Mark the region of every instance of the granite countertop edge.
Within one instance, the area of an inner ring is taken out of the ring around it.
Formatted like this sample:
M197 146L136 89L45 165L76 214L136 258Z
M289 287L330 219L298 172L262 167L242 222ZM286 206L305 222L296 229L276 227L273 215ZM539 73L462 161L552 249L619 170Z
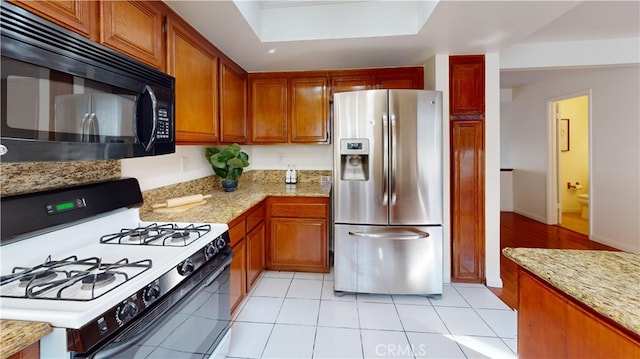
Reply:
M52 327L48 323L38 322L19 321L9 320L0 320L0 343L1 353L0 358L5 359L35 343L52 331Z
M612 251L594 250L549 249L533 248L504 248L502 252L508 258L556 288L634 333L640 336L640 284L640 253L635 253Z

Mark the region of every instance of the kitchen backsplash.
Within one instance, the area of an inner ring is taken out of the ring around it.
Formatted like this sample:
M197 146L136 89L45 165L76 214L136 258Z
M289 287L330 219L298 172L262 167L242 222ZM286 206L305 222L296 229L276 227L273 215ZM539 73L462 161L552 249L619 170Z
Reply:
M40 162L6 163L0 163L0 196L9 196L57 188L61 188L88 183L118 179L121 175L121 165L119 160L107 160L105 161L83 161L61 162Z

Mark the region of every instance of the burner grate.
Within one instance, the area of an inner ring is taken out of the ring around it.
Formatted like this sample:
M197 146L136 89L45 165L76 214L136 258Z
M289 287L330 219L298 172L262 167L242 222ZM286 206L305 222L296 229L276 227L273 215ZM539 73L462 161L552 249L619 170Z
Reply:
M101 258L94 257L79 259L75 255L59 260L52 260L50 254L43 263L34 267L14 267L11 274L0 277L1 297L40 299L48 299L86 301L95 299L105 294L130 279L151 268L153 262L149 259L131 262L126 257L115 263L103 263Z
M130 229L123 229L119 232L105 235L100 238L100 243L111 244L136 245L169 246L186 246L192 243L205 234L211 231L211 225L207 224L201 225L197 225L192 224L181 226L174 224L158 224L154 223L147 226L142 226Z

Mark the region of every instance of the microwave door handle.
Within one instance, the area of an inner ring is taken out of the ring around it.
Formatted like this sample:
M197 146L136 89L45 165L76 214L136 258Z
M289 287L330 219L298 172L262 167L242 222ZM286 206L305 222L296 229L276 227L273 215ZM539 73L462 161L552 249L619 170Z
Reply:
M89 133L88 131L89 142L100 142L99 139L99 125L97 115L94 113L92 113L88 121L88 127Z
M150 86L146 85L142 93L143 95L147 92L150 99L151 99L152 109L152 129L150 137L148 143L145 144L143 139L140 138L140 134L136 133L136 136L140 142L145 147L145 151L148 152L152 149L156 139L158 118L157 117L157 99L153 90Z
M89 142L89 133L88 124L90 120L91 114L89 113L85 113L81 123L81 142Z

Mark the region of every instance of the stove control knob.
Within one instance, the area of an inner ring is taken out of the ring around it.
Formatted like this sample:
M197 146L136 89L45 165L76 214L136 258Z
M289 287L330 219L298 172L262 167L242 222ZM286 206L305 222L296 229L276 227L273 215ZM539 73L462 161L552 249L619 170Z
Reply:
M218 249L214 243L211 243L206 246L205 245L204 251L205 259L207 260L214 256L214 255L218 253Z
M138 309L135 303L131 302L127 302L117 309L116 317L117 321L121 324L130 319L136 315L138 311Z
M216 245L218 249L222 249L226 244L225 239L221 236L219 237L218 237L216 241Z
M144 292L143 297L143 301L147 304L158 298L160 295L160 288L158 285L152 284L147 287Z
M189 275L194 271L195 267L191 259L186 259L177 266L178 273L183 276L185 276Z

